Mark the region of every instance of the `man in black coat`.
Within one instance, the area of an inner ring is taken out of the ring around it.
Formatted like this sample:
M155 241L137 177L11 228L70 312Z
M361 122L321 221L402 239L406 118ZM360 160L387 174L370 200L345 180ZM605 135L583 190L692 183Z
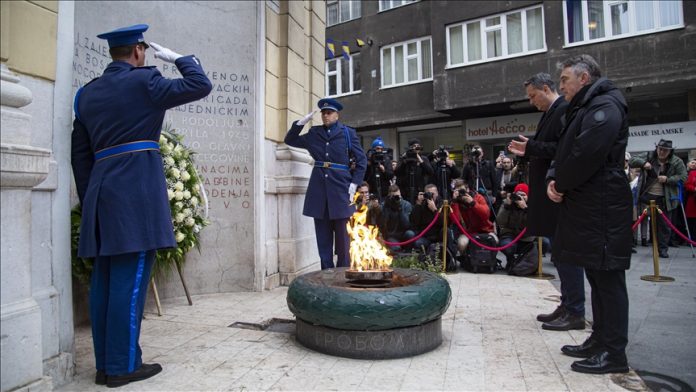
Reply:
M468 185L470 190L478 191L485 190L489 200L489 206L496 204L496 197L499 193L499 188L496 179L496 170L495 163L485 159L482 148L477 145L472 148L470 155L470 159L463 168L462 173L462 177Z
M417 198L419 192L422 192L430 177L434 175L433 168L428 158L422 152L422 146L419 139L415 138L408 141L408 150L400 158L397 166L394 172L397 178L397 184L401 190L404 198L413 205Z
M515 154L529 159L529 178L530 186L527 234L552 238L555 233L558 215L557 205L550 200L546 194L546 174L556 151L562 128L561 119L569 104L555 91L555 84L548 73L538 73L524 83L529 101L540 111L544 112L537 127L537 131L533 138L529 139L521 135L510 143L509 150ZM551 313L538 315L537 320L543 322L542 329L562 331L585 328L585 308L584 273L581 267L554 259L561 283L561 304Z
M632 239L632 196L626 175L623 171L628 134L627 105L625 99L611 81L601 77L601 71L595 60L589 54L569 58L558 66L561 70L560 89L569 103L564 119L564 126L555 157L549 171L547 193L553 201L559 203L559 220L552 252L557 261L584 267L590 285L593 313L593 333L582 345L568 345L561 348L563 354L586 359L573 362L571 369L578 372L598 374L628 372L625 350L628 340L628 299L624 271L630 267Z

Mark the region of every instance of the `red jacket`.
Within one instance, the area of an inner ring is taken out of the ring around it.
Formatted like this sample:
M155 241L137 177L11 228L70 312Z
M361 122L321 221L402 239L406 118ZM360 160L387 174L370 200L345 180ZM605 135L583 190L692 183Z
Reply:
M464 209L460 209L460 205L456 202L452 203L452 209L456 217L460 217L460 221L463 220L462 226L471 234L484 233L490 233L494 232L494 228L493 223L489 220L490 212L486 199L480 194L476 193L474 200L475 203L473 207Z
M696 170L692 170L688 173L688 177L686 183L684 184L685 192L685 213L688 218L696 218Z

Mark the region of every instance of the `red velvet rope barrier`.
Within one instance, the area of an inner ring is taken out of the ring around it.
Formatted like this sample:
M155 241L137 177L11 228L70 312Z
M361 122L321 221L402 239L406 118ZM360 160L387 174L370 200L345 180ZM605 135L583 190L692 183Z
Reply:
M694 241L690 239L680 232L664 214L661 210L658 210L660 214L660 215L665 221L670 228L675 232L683 239L692 245L696 245L696 241Z
M644 220L647 215L648 211L646 208L641 215L632 226L632 231L635 231L640 223Z
M452 213L451 216L452 219L456 224L462 233L466 236L474 243L480 247L488 250L495 251L501 251L506 249L512 246L520 240L524 235L527 229L528 228L524 228L513 240L513 241L501 247L490 247L480 243L476 240L464 229L454 213Z
M421 238L424 234L428 232L437 221L440 215L440 212L438 211L433 220L423 231L416 236L408 240L401 242L397 242L381 241L385 244L389 246L401 246L409 244L416 241Z

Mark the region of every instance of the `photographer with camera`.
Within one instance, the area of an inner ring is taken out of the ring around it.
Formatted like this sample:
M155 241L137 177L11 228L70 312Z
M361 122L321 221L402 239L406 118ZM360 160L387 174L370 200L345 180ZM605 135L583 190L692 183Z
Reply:
M493 237L497 244L497 237L494 232L494 228L493 224L489 218L490 214L489 205L484 196L477 192L471 190L468 184L462 179L457 179L454 185L452 209L454 216L462 222L462 226L471 234L487 234ZM460 254L464 254L469 244L469 238L457 229L455 235L457 239L457 246Z
M450 155L447 149L451 149L451 146L440 145L437 150L434 151L432 155L433 168L435 172L435 182L438 188L439 193L443 199L450 199L451 190L450 185L453 179L459 178L461 175L461 171L456 166L454 161L450 157Z
M367 209L366 221L366 225L373 226L377 224L377 218L380 206L377 196L370 192L369 186L367 182L363 182L357 187L355 207L356 211L359 211L365 208Z
M439 196L437 186L433 184L429 184L424 187L424 191L418 193L413 210L410 217L411 225L415 233L421 233L433 220L437 214L439 209L442 205L442 201ZM422 248L427 249L430 244L442 241L442 215L437 222L423 237L414 242L414 248L418 249Z
M407 201L402 198L400 190L397 185L391 185L388 189L388 194L384 201L379 207L374 210L377 213L376 222L382 236L387 242L402 242L415 237L415 232L411 229L410 216L412 212L413 206ZM395 253L399 252L403 249L399 246L389 246L390 250Z
M422 149L419 139L415 138L408 141L409 148L400 158L395 173L397 177L397 184L403 192L406 199L413 204L416 202L419 190L423 189L429 178L434 175L434 171L429 160L426 156L421 155Z
M500 246L506 245L513 241L527 225L528 195L529 189L528 185L523 183L515 186L514 191L507 194L497 215L497 222L500 239ZM506 264L505 269L509 270L514 260L514 257L520 245L519 243L501 251L506 256Z
M394 175L392 165L392 160L381 137L377 137L373 142L370 149L367 153L367 168L364 179L369 185L372 192L376 194L380 202L387 196L390 182Z
M486 193L489 209L496 203L496 197L499 193L499 187L496 178L496 173L494 164L483 156L483 151L481 147L477 145L472 148L470 155L470 159L464 167L462 177L467 184L470 190L481 192L482 190ZM494 211L491 217L494 220Z

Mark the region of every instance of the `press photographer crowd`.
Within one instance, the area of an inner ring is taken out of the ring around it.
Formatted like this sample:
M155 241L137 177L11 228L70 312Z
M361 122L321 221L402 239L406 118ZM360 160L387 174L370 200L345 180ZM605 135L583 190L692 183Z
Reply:
M454 162L451 146L440 145L426 150L418 138L408 139L408 147L401 155L377 136L365 153L354 130L338 121L342 105L334 98L324 98L318 103L323 123L300 135L303 126L312 119L314 111L292 125L284 141L289 145L307 149L315 161L302 214L313 217L322 268L349 267L349 242L345 224L356 211L367 210L367 224L378 227L382 240L394 256L417 254L421 264L436 263L448 271L495 272L500 270L519 276L533 275L541 264L539 254L549 254L560 279L561 303L553 312L536 316L544 330L562 331L585 329L585 276L591 287L592 333L582 344L562 346L563 354L580 359L571 364L572 371L596 374L629 372L625 351L628 341L628 298L625 275L638 245L659 244L659 258L669 258L669 246L693 245L692 235L696 218L696 159L687 164L675 154L672 140L660 139L653 150L632 157L626 150L629 136L626 100L613 82L604 77L596 60L588 55L577 55L559 63L559 88L549 73L537 73L521 84L530 103L543 113L532 138L518 134L494 160L489 160L481 145L462 148L462 162ZM660 213L647 214L646 207L655 202ZM651 239L649 224L659 227Z

